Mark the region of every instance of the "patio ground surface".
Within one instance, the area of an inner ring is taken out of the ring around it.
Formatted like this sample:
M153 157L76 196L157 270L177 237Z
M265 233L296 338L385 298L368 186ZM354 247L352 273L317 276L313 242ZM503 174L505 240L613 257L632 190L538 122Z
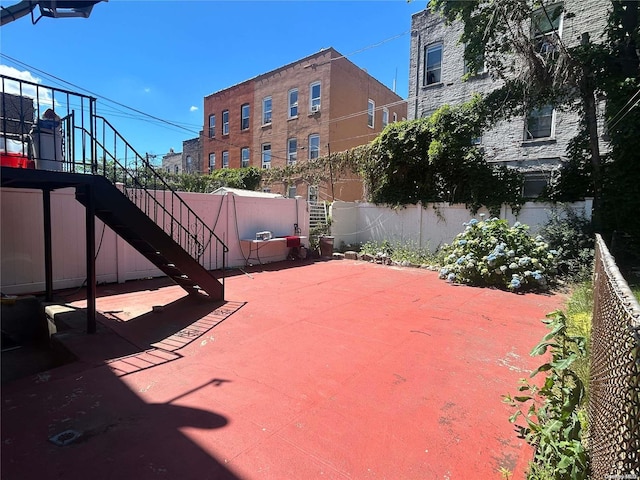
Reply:
M230 273L226 280L226 303L214 305L185 297L185 291L161 278L98 287L99 332L95 335L66 333L61 340L78 358L72 363L11 382L2 387L1 475L4 480L59 479L392 479L502 479L501 467L512 472L511 479L521 479L532 452L516 435L507 419L512 412L502 401L502 395L516 392L518 382L540 363L528 353L547 331L540 321L548 313L564 306L565 296L514 293L446 284L430 270L384 266L349 260L286 262ZM82 291L67 295L70 306L83 308Z

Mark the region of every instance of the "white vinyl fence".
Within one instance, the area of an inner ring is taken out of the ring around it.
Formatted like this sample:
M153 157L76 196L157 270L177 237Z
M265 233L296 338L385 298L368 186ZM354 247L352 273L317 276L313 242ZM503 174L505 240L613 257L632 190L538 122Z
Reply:
M234 194L218 195L191 193L179 193L183 199L228 246L227 267L244 267L249 252L246 246L242 248L239 239L253 239L258 231L271 231L274 236L293 235L296 222L303 236L308 236L308 209L305 199L243 197ZM40 292L45 291L43 205L41 190L1 188L0 193L0 286L3 294L18 294ZM82 285L86 278L85 209L75 198L75 189L63 189L51 192L52 240L54 289L70 288ZM129 280L164 275L156 267L96 218L96 269L98 283L123 282ZM288 253L285 242L274 242L260 247L260 259L266 263L285 259ZM221 265L207 265L212 269L221 268Z
M467 222L472 218L489 218L488 210L482 209L474 216L464 205L451 205L444 203L424 205L420 204L397 208L391 208L367 203L335 201L331 208L331 233L334 238L334 246L339 249L342 244L360 244L370 241L381 242L386 240L392 243L410 244L435 251L442 245L451 242L455 236L464 229L463 223ZM548 221L550 212L555 208L561 215L563 211L562 206L528 201L520 210L516 216L508 206L502 206L499 218L506 219L511 225L517 221L530 226L530 233L534 234ZM580 214L584 214L587 218L591 218L592 198L584 201L565 205Z

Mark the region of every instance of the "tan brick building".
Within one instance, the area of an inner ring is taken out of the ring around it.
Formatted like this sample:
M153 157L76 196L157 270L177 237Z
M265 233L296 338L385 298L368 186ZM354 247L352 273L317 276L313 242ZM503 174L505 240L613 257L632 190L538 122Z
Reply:
M329 48L277 69L205 97L204 102L204 128L202 141L204 172L220 168L236 168L250 166L269 168L303 161L333 152L343 151L370 142L379 134L386 124L407 118L407 104L402 98L333 49ZM362 199L362 183L356 178L337 178L332 185L307 185L302 182L290 186L283 183L269 185L271 191L291 196L301 195L307 198L323 200L339 199L349 201Z

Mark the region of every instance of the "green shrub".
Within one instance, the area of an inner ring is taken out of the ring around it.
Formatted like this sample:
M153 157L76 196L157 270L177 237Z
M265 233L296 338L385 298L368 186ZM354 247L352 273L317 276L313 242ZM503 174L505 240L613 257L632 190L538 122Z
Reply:
M564 208L561 212L554 210L550 213L548 221L540 232L548 242L549 246L557 251L556 264L558 275L571 282L582 282L590 279L593 269L595 236L590 220L586 218L584 214L580 215L570 208Z
M440 277L448 281L478 286L488 286L520 291L546 288L553 279L555 251L549 249L548 245L541 236L531 237L528 232L529 226L517 222L510 228L506 220L492 219L481 221L474 219L465 224L465 230L456 236L452 244L443 246L444 265L440 271Z
M394 262L409 265L421 265L434 263L434 255L428 248L418 246L416 242L410 241L392 243L386 240L382 242L369 241L363 244L360 249L360 254L367 254L374 257L383 255L389 258Z

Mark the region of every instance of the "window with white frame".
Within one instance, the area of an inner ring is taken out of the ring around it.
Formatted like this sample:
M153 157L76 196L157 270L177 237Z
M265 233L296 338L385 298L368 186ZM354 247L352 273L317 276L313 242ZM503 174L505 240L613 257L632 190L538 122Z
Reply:
M225 150L225 151L222 152L222 168L229 168L229 152Z
M393 112L393 122L397 122L398 120L398 116L396 112Z
M308 202L312 203L316 203L318 202L319 194L319 190L318 186L309 186L308 189Z
M315 82L310 85L310 110L312 113L320 110L321 102L321 82Z
M423 85L429 85L441 83L442 57L442 53L443 49L442 44L436 44L425 47L424 62L424 72Z
M320 136L317 134L310 135L308 140L309 142L309 158L310 160L314 159L319 158L320 154Z
M215 136L215 114L211 114L209 117L209 138L214 138Z
M294 118L298 116L298 89L293 89L288 92L288 118Z
M241 106L241 130L248 130L250 125L250 108L249 104L245 104Z
M209 156L209 170L211 173L214 169L215 171L215 166L216 154L214 153L210 153Z
M225 109L222 113L222 134L224 135L228 135L229 133L229 111Z
M262 102L263 116L262 122L264 126L272 123L272 98L270 95L269 97L265 97Z
M484 60L484 55L480 54L477 59L475 68L470 65L466 60L464 63L464 74L477 75L481 75L487 71L486 64Z
M271 168L271 144L263 144L262 146L261 159L262 168L266 169Z
M367 124L370 128L374 128L375 120L375 102L369 98L367 106Z
M563 3L556 3L556 4L544 6L533 13L531 19L531 33L534 41L536 52L544 56L554 55L557 50L558 44L561 37L563 14Z
M295 138L290 138L289 140L288 138L287 155L287 163L290 165L295 164L297 160L297 139Z
M187 155L186 160L186 172L189 173L193 173L193 160L191 156L192 155Z
M249 167L250 163L250 151L249 147L243 147L241 150L241 168L244 168Z
M387 107L383 107L382 114L382 127L383 129L388 125L389 121L389 112Z
M531 109L526 119L525 140L530 140L546 138L551 138L555 135L554 126L555 111L551 105L547 105L540 108Z

